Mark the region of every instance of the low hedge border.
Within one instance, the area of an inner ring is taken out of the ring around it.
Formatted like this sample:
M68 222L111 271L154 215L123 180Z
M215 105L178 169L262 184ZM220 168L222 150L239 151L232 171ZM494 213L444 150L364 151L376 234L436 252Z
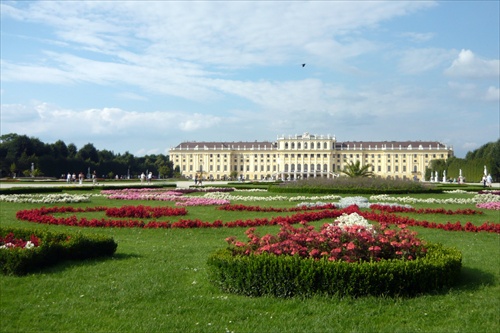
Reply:
M46 231L12 228L4 228L0 227L0 235L5 236L12 232L16 238L29 239L33 235L40 239L40 246L29 249L20 248L0 249L0 271L6 275L24 275L58 263L64 260L81 260L106 256L112 256L118 247L113 238L99 235L84 235L80 233L55 233Z
M308 297L318 294L340 297L379 296L413 296L451 286L456 283L460 275L462 256L456 248L447 248L439 244L427 244L428 251L425 257L410 261L404 260L387 260L376 262L351 263L336 261L305 259L294 256L279 256L267 254L245 256L239 255L235 257L229 249L218 250L210 256L207 263L208 267L209 280L223 291L233 293L256 297L260 296L289 297Z
M443 193L443 189L433 188L429 188L416 190L410 189L395 189L387 188L379 189L358 187L360 188L341 187L337 188L333 187L329 188L321 187L292 187L271 185L268 189L269 192L278 193L292 193L315 194L417 194L415 193L424 194L430 194Z

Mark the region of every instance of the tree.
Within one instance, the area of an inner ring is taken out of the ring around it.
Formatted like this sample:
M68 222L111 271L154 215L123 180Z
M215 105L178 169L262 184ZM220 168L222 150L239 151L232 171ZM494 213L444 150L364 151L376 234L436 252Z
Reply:
M96 148L90 143L88 143L85 145L78 151L77 156L86 162L91 162L98 163L99 161L99 156Z
M370 177L374 176L374 173L370 170L373 166L371 164L367 164L363 166L361 166L361 164L359 160L355 161L357 162L351 162L347 164L341 172L352 178L361 177Z

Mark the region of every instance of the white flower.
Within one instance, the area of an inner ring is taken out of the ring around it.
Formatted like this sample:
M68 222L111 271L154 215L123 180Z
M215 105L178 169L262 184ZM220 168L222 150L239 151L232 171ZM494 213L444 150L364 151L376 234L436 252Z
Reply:
M366 230L373 231L373 225L368 222L365 218L356 213L354 213L348 214L344 213L335 220L333 224L329 224L331 225L335 225L340 227L343 229L345 229L349 227L358 226L364 227Z

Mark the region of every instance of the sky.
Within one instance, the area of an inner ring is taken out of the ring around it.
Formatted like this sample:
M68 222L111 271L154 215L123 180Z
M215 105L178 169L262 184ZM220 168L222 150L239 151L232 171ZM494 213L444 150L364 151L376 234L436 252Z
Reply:
M52 143L61 140L79 148L91 142L97 149L142 156L152 154L168 154L169 149L185 141L275 141L278 137L305 133L336 136L337 141L438 141L452 147L458 157L500 137L500 1L123 1L1 1L1 61L0 66L1 134L17 133Z

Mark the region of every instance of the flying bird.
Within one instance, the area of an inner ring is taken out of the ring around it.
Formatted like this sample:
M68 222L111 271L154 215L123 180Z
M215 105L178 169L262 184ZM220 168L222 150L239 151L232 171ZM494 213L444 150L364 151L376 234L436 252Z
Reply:
M303 62L302 67L305 67L306 64L304 63Z

